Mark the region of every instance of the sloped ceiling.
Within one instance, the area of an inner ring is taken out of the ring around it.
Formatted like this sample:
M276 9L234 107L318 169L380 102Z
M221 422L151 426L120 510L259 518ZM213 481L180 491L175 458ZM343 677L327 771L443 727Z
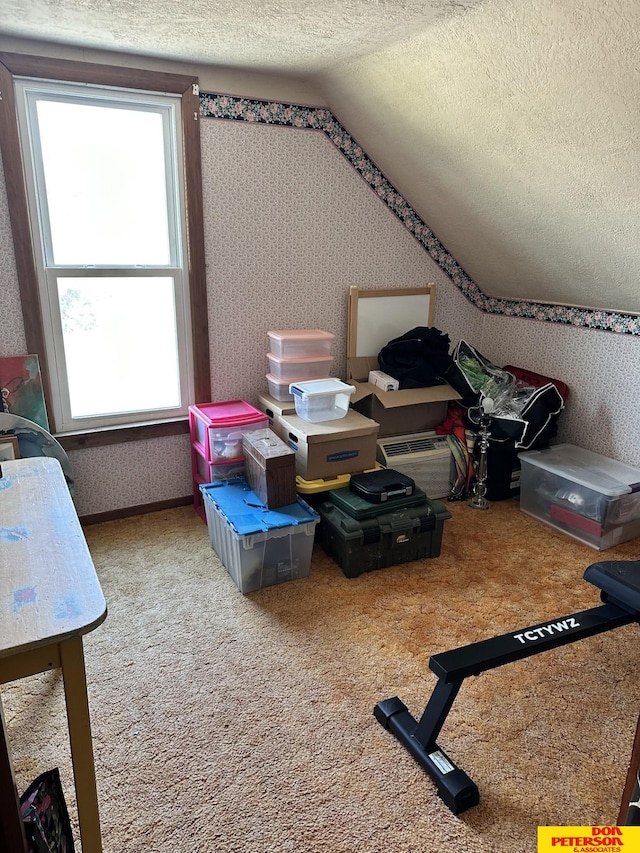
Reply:
M131 0L0 0L0 31L6 35L58 41L76 45L211 64L283 71L299 74L330 67L343 60L366 54L390 43L400 41L474 5L481 0L309 0Z
M309 83L486 295L640 313L640 170L639 166L640 4L635 0L325 0L265 0L248 3L207 0L0 0L0 37L39 39L71 46L289 76Z

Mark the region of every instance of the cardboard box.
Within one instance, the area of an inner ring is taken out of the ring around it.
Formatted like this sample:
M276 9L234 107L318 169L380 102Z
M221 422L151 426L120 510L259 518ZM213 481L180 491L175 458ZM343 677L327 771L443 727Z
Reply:
M379 437L423 432L434 428L446 419L449 402L459 400L461 396L448 384L412 389L402 389L395 391L386 391L366 381L370 370L378 369L377 356L352 357L348 361L349 381L356 389L351 398L351 406L353 410L376 421L380 426Z
M295 452L278 436L269 428L255 431L243 435L243 449L245 460L245 476L251 488L267 508L274 509L294 503L297 498L295 462Z
M279 434L278 426L277 425L280 418L284 415L291 414L295 414L295 403L292 396L291 401L280 401L271 395L265 393L257 397L257 408L267 415L270 428Z
M279 419L277 432L295 452L297 474L307 481L320 479L372 469L376 466L377 437L379 429L378 423L357 412L349 410L343 419L320 423L312 423L296 415L286 415Z
M375 290L361 290L355 287L350 287L349 300L347 359L348 381L357 388L351 399L351 409L379 423L379 437L423 432L434 428L446 419L449 403L462 398L449 384L421 388L386 391L368 382L369 372L379 370L378 353L391 340L418 326L432 326L434 286L430 284L422 287Z

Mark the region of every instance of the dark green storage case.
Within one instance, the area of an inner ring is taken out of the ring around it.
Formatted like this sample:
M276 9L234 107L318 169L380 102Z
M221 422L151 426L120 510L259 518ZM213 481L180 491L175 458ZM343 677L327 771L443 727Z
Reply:
M355 578L363 573L419 559L439 557L441 551L444 522L452 516L442 502L427 498L422 505L392 510L377 504L378 515L365 518L355 518L333 502L324 502L318 509L322 522L322 544L326 553L334 559L347 578Z
M353 518L360 520L378 516L381 512L388 513L401 509L427 504L427 494L416 485L414 493L408 496L400 496L383 503L372 503L352 491L350 486L333 490L328 494L329 501L337 506Z

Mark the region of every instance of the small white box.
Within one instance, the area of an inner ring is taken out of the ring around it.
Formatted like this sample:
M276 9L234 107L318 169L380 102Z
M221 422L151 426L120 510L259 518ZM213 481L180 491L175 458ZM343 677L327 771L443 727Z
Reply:
M296 414L306 420L314 423L318 423L344 418L349 408L350 397L355 391L354 386L349 385L336 378L329 378L289 384L289 389L294 399Z
M368 382L373 385L380 388L385 391L393 391L399 389L399 381L380 370L370 370L368 376Z
M640 536L640 470L588 450L568 444L560 444L543 450L524 452L518 455L521 463L520 492L520 507L526 513L597 550L603 550Z

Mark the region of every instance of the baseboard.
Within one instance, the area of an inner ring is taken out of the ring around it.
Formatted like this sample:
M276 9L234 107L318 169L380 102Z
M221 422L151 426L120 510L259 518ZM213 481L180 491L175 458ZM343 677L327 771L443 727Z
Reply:
M142 505L126 507L119 509L101 513L79 516L80 524L87 525L105 522L164 510L193 504L193 494L188 496Z

